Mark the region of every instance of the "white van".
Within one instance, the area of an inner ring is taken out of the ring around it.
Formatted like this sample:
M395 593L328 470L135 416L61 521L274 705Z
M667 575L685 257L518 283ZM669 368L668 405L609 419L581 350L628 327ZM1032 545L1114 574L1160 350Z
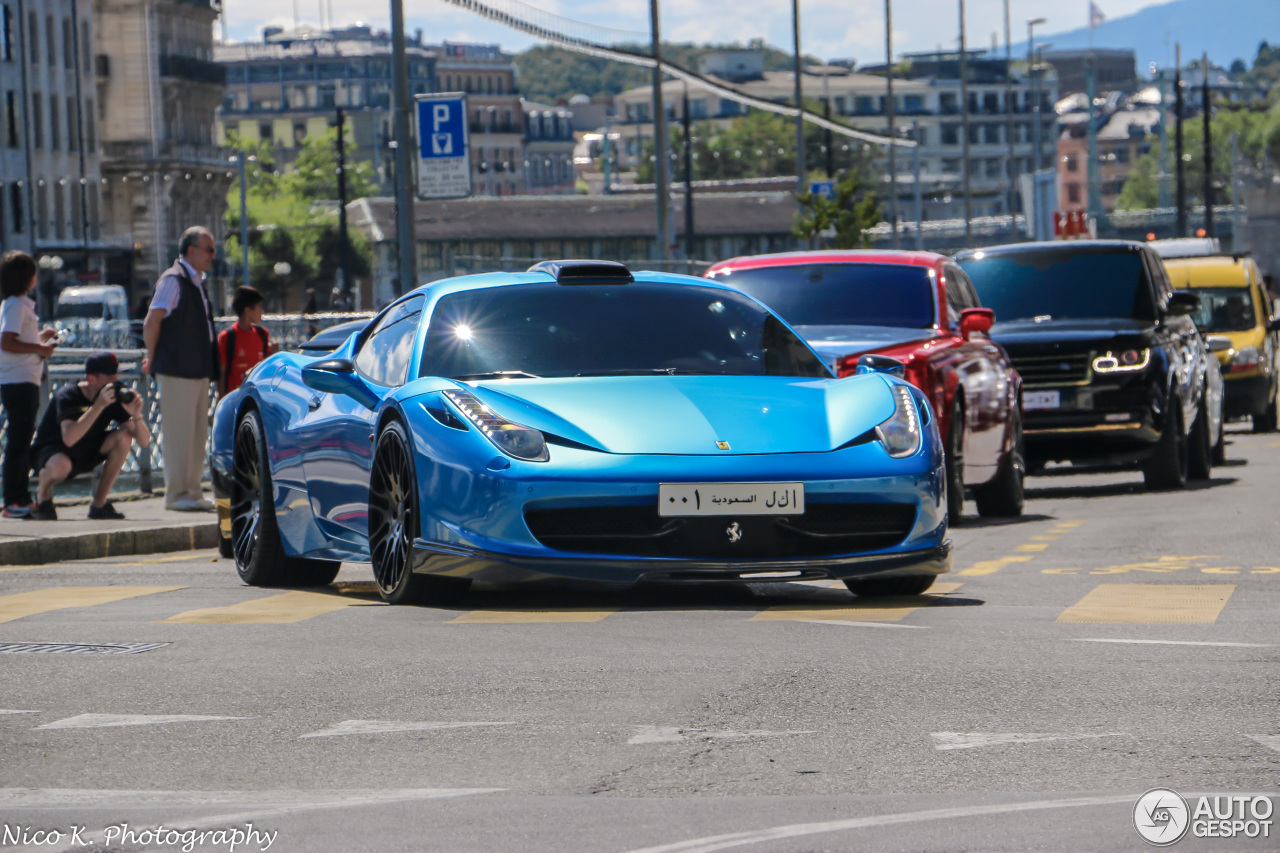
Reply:
M116 321L129 319L127 295L124 287L119 285L87 285L66 287L59 294L55 311L55 320L65 321L74 319Z

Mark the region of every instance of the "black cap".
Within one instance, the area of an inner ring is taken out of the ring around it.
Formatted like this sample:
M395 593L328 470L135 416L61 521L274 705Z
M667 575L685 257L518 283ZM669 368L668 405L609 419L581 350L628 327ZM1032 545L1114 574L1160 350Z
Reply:
M112 352L100 352L87 357L85 364L85 374L97 374L113 376L118 374L119 370L118 360Z

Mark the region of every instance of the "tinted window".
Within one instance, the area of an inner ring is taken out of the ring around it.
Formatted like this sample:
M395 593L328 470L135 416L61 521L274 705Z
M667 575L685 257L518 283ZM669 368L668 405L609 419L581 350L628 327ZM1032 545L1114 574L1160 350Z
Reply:
M1246 288L1197 288L1192 291L1200 297L1200 309L1196 314L1192 315L1197 327L1203 332L1247 331L1255 327L1255 318L1250 290Z
M572 286L534 284L461 292L442 297L433 312L424 349L421 375L457 377L480 376L500 371L518 371L540 377L664 373L807 376L831 375L816 357L778 318L739 294L714 288L664 283L635 283L616 286Z
M769 306L793 326L867 325L918 328L929 328L935 324L932 283L926 267L877 264L830 263L785 266L740 270L718 275L717 279L740 289Z
M405 382L409 365L411 361L414 338L419 325L424 298L417 296L391 308L382 318L362 347L355 360L358 370L369 379L377 384L389 387L399 386Z
M1085 319L1108 318L1155 319L1151 290L1140 253L1127 251L1111 252L1083 252L1066 249L1048 249L984 256L980 252L959 262L972 281L982 305L992 308L1000 322L1040 317Z

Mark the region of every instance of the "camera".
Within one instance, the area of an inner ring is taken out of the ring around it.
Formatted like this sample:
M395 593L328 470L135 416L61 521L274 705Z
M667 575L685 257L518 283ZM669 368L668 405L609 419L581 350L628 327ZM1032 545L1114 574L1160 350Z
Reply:
M132 389L126 386L122 380L117 380L112 383L115 390L116 397L116 401L122 404L127 404L133 401L136 394Z

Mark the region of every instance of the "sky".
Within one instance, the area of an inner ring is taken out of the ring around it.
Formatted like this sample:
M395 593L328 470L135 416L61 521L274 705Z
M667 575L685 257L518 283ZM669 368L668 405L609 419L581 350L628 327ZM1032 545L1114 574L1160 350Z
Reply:
M789 50L792 43L791 5L783 0L669 0L659 5L663 40L678 42L742 43L761 37L771 45ZM827 59L854 58L860 64L884 61L884 0L800 0L802 52ZM223 0L225 32L230 40L259 40L264 25L292 26L296 14L301 23L319 26L332 8L332 23L337 27L360 20L378 28L389 28L389 4L356 0ZM519 51L539 43L530 37L439 0L403 0L408 33L421 27L424 40L433 43L448 41L498 44L508 51ZM958 0L892 0L895 54L958 46ZM635 34L632 40L645 40L650 29L648 0L532 0L526 5L578 21ZM1049 20L1036 31L1045 34L1087 26L1089 0L1009 0L1014 43L1025 40L1027 18L1043 17ZM972 47L990 46L993 32L1003 39L1003 0L965 0L968 44ZM1122 17L1150 5L1159 5L1159 0L1094 0L1108 18Z

